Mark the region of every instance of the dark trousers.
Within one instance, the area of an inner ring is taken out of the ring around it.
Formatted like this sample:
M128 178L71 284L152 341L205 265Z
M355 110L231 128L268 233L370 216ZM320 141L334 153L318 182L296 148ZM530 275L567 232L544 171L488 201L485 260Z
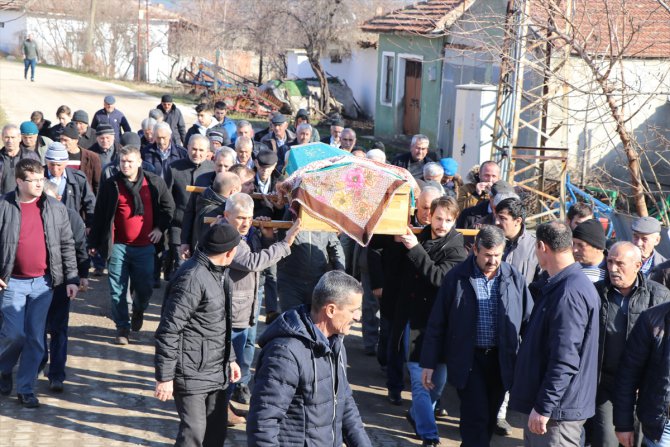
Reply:
M498 410L504 399L505 391L502 383L497 349L475 349L472 367L465 387L457 390L460 400L460 432L462 440L461 447L488 447L495 428Z
M227 431L227 409L228 403L227 390L221 389L205 394L186 395L176 392L174 398L180 420L179 432L174 447L224 447Z
M409 340L409 324L407 324L402 331L402 334L396 334L397 329L390 330L391 333L388 339L387 352L387 361L386 365L387 369L387 390L393 392L401 392L404 388L404 368L405 364L408 360ZM394 323L388 322L390 327Z
M619 447L619 443L615 433L615 428L613 422L613 400L615 388L614 382L614 378L606 379L603 373L603 382L599 385L596 398L596 410L595 414L591 419L587 420L584 426L586 434L586 442L595 447ZM635 446L640 446L642 439L641 426L635 417Z
M49 362L48 377L49 381L57 380L61 382L65 380L65 367L67 356L68 330L69 318L70 300L67 296L66 285L60 285L54 289L53 298L47 316L45 338L45 348L43 364ZM50 341L47 346L47 333L49 334Z

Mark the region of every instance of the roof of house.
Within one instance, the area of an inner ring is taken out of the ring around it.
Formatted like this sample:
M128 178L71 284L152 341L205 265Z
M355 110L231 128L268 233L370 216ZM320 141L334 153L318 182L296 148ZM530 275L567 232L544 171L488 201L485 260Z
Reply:
M588 54L602 55L609 54L638 58L670 58L670 11L657 0L639 0L623 2L613 2L609 0L575 0L573 4L572 23L574 30L576 44L583 48ZM547 1L533 0L530 9L530 17L535 29L541 34L546 30L548 11ZM565 29L566 18L559 18L555 25L560 29Z
M42 14L60 14L67 15L70 6L59 0L43 0L39 1L19 0L0 0L0 10L10 10L25 11L29 13ZM175 21L183 20L182 16L177 13L165 8L163 4L150 4L148 8L149 16L150 20ZM138 3L133 0L126 0L128 7L128 12L130 15L134 11L133 20L137 20L138 10ZM147 10L143 1L140 8L143 13Z
M414 33L424 35L444 33L447 27L454 23L476 0L428 0L392 11L385 15L373 18L365 22L361 27L362 31L377 33Z
M0 0L0 11L3 10L11 11L14 10L23 10L27 2L27 0Z

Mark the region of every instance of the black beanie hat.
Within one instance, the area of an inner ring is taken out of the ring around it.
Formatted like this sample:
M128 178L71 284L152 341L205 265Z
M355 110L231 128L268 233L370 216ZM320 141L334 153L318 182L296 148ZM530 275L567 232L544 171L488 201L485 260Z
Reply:
M235 228L228 224L223 224L210 227L206 233L202 237L200 241L199 247L205 254L219 254L227 252L231 250L239 244L241 237L239 233Z
M72 139L79 139L80 135L78 130L73 122L72 122L63 127L63 135Z
M601 223L595 219L590 219L577 225L573 231L573 238L581 240L600 250L604 250L606 247L606 236Z

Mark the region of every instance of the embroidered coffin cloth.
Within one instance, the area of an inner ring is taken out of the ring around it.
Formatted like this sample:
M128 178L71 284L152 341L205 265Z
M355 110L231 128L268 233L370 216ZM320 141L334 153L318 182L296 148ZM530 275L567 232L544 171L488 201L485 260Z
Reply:
M313 216L326 222L347 234L363 246L367 245L386 208L396 192L404 184L409 182L412 192L411 200L419 191L417 183L407 170L393 166L358 157L345 157L339 156L313 162L296 171L276 188L280 193L289 196L292 211L297 214L299 206L303 206Z

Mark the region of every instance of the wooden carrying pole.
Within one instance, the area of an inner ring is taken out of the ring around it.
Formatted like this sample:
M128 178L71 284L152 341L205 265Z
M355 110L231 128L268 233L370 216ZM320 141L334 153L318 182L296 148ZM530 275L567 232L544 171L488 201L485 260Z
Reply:
M256 227L261 227L277 229L289 229L295 223L291 221L273 220L269 221L257 220L253 220L252 224ZM472 229L456 229L464 236L476 236L480 230ZM202 221L206 224L213 224L218 219L215 217L204 217ZM424 229L421 227L412 227L413 233L418 234ZM337 232L338 230L334 227L330 227L333 229L327 231Z

